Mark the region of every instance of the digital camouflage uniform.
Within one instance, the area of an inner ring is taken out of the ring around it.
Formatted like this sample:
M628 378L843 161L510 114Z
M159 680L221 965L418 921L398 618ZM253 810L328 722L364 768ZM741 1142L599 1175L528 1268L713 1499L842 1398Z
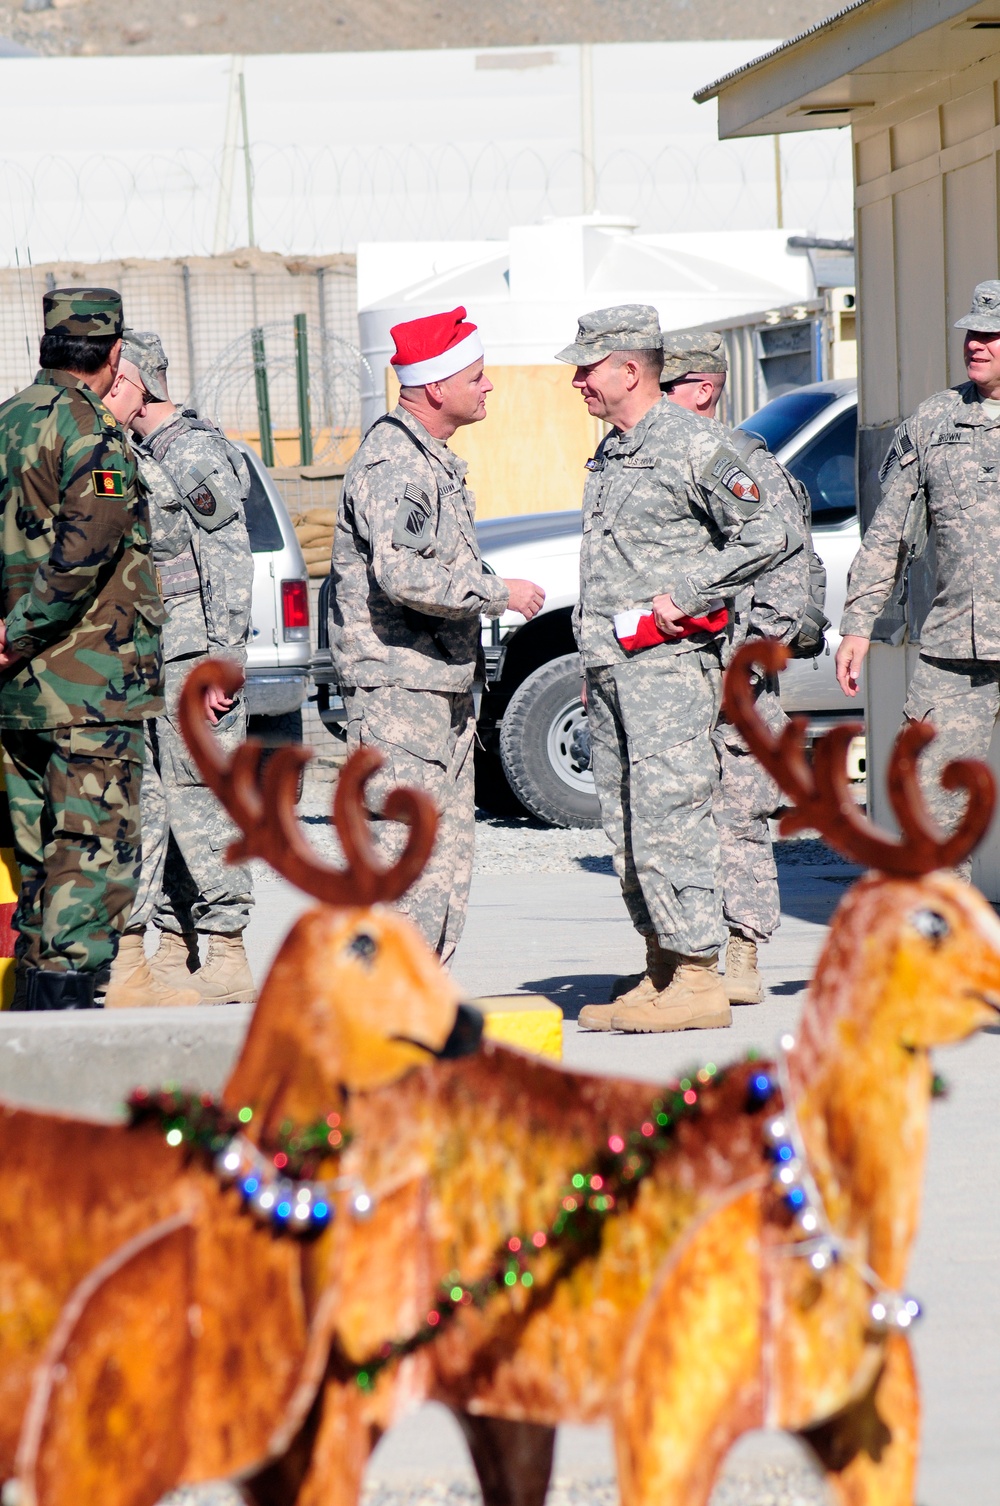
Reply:
M778 787L752 754L739 730L721 715L713 736L721 770L714 810L722 859L724 916L728 930L752 940L769 939L780 923L780 895L768 820L781 801ZM741 457L748 459L767 484L767 491L791 541L798 537L803 547L787 551L737 597L733 611L731 641L723 655L725 664L746 639L768 638L789 644L798 634L809 599L811 540L811 503L805 489L762 445L750 452L745 434L726 430L736 440ZM775 736L789 723L780 703L778 677L759 677L756 697L757 713Z
M938 736L920 758L921 783L931 812L945 828L952 826L963 809L964 796L943 790L938 780L943 764L957 757L986 758L1000 708L1000 414L990 417L973 382L967 382L926 399L897 430L881 470L882 497L850 570L841 632L867 638L910 559L923 552L931 523L936 534L936 577L933 603L920 633L920 655L903 710L907 719L932 721ZM959 871L971 874L971 861Z
M657 938L662 949L688 958L712 958L722 941L719 841L711 813L718 765L711 739L721 697L720 642L705 632L629 654L617 643L612 622L616 613L650 605L655 596L668 592L683 613L702 616L720 598L730 598L786 548L785 532L752 461L740 464L720 427L663 398L628 432L610 431L589 463L584 492L580 602L573 622L586 675L593 772L625 902L637 932ZM614 312L625 327L656 311L625 308L585 316L580 325ZM581 365L579 344L559 356ZM618 348L633 348L637 341L627 329Z
M8 646L25 660L0 674L0 726L3 730L3 759L22 885L16 916L18 966L23 978L38 970L66 974L66 1002L91 1003L94 977L111 960L134 898L139 868L139 801L143 759L142 720L161 709L159 627L164 617L150 560L148 512L129 443L93 389L67 373L42 370L32 385L0 406L0 503L3 519L3 604ZM44 296L45 331L88 337L121 331L120 298L107 290L71 289Z
M163 631L165 711L146 725L147 767L142 799L143 871L130 929L144 929L150 919L157 928L180 935L197 933L233 935L246 929L252 902L252 881L249 866L226 864L225 851L237 832L214 795L204 786L181 734L176 714L181 690L189 671L206 656L229 658L245 665L254 566L243 508L250 484L245 460L216 428L185 411L175 414L135 445L139 466L149 492L153 554L167 617ZM246 700L242 694L213 730L225 754L233 752L246 736Z
M361 745L377 747L387 762L368 784L370 809L376 818L389 788L400 782L425 788L439 807L439 829L434 851L424 873L399 903L446 963L451 959L465 923L474 849L473 682L480 650L480 615L502 616L509 596L504 582L484 571L476 535L474 496L465 484L466 464L400 406L372 427L347 470L334 533L330 631L331 656L345 695L349 751ZM377 840L390 858L398 856L407 833L399 824L376 821Z

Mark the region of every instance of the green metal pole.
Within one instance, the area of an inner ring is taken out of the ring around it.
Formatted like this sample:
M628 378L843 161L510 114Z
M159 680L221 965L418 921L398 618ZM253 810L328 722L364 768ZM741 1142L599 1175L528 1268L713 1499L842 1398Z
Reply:
M252 328L251 334L257 407L258 414L261 457L266 467L273 468L275 463L263 327Z
M298 412L300 436L300 465L305 466L312 465L313 459L309 389L309 375L307 317L303 312L294 316Z

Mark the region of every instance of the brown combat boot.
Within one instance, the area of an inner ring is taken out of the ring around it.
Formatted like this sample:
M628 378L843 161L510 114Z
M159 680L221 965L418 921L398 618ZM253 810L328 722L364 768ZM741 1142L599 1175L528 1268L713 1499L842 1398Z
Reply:
M191 986L175 986L154 975L146 958L142 932L135 931L122 934L104 1000L104 1008L176 1007L200 1004L201 997L197 989Z
M256 1000L256 991L245 950L242 932L228 935L212 933L209 937L208 952L202 967L191 976L192 985L199 990L202 1002L211 1004L252 1003Z
M679 957L670 984L652 998L625 1009L616 1008L611 1020L611 1029L631 1033L655 1033L732 1026L732 1017L716 957L710 959Z
M656 937L646 937L647 970L642 974L626 979L620 979L612 986L611 1003L604 1005L587 1005L581 1010L577 1023L584 1030L608 1031L612 1029L612 1016L620 1009L629 1008L652 999L670 983L677 961L676 954L661 948ZM616 992L622 983L632 984L625 991Z
M724 985L730 1004L758 1004L763 1002L764 995L762 979L758 969L756 941L731 932L727 946Z

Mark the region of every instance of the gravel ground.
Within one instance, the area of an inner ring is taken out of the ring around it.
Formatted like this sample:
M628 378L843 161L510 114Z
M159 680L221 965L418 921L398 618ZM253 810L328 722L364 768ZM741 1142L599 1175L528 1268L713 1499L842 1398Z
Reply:
M736 1460L727 1465L712 1496L710 1506L828 1506L829 1498L820 1479L805 1465ZM423 1479L401 1484L375 1480L362 1491L362 1506L479 1506L481 1498L478 1488L463 1480ZM584 1480L558 1476L550 1486L545 1506L618 1506L618 1485L611 1479ZM243 1499L233 1487L224 1484L178 1490L165 1498L161 1506L243 1506Z
M185 0L177 6L150 0L53 0L38 9L39 0L4 0L0 5L0 33L43 55L257 53L504 47L559 43L788 37L820 20L837 7L828 0L761 0L750 6L735 0L531 0L508 0L503 4L484 5L476 0L340 0Z

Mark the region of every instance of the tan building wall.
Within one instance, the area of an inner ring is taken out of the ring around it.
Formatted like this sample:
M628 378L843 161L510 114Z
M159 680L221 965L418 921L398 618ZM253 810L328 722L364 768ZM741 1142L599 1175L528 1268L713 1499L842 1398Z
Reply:
M968 309L974 284L999 275L998 174L1000 170L1000 55L941 81L939 87L867 115L854 126L861 405L859 440L859 489L863 522L869 521L878 497L877 468L896 424L928 395L965 379L961 333L952 326ZM885 792L885 769L919 648L874 643L869 660L869 787L877 820L894 825ZM1000 836L997 826L977 856L976 881L993 897L1000 896ZM908 612L911 631L918 633L925 599L919 570L915 575ZM991 762L1000 772L1000 748L995 741Z

